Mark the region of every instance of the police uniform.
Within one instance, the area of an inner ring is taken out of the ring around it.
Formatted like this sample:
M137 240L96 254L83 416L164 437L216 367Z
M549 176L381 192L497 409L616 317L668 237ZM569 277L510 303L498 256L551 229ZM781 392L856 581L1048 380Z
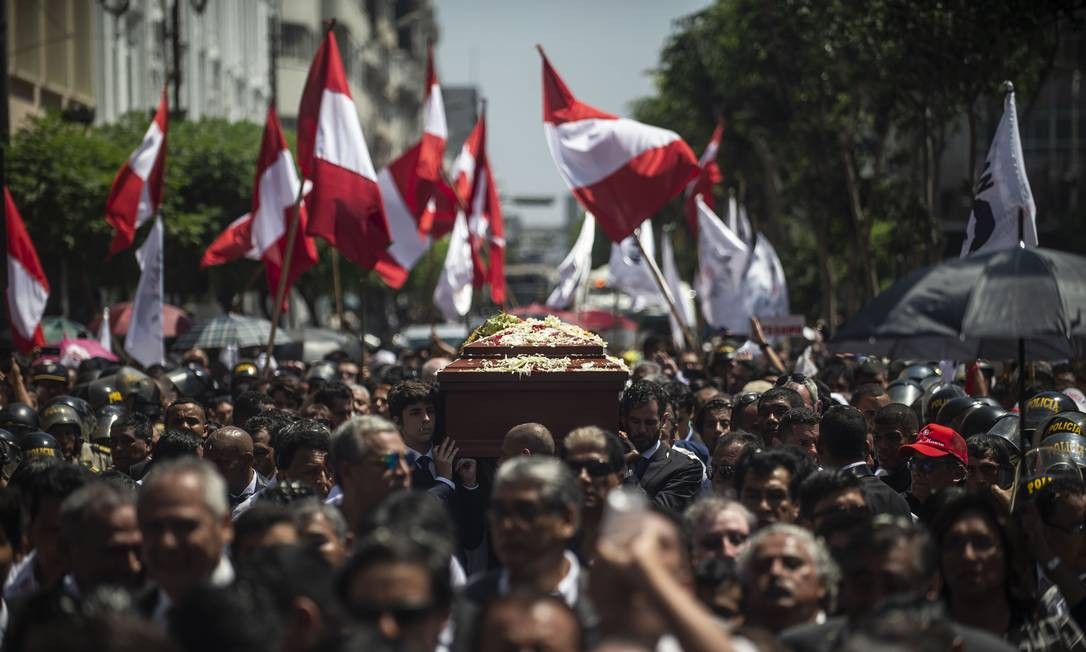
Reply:
M113 469L110 449L103 445L84 442L81 449L77 462L94 473L99 473Z

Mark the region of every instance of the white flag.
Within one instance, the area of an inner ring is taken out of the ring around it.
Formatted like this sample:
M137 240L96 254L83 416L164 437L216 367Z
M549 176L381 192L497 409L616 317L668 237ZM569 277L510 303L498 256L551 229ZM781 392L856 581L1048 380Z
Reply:
M673 342L677 350L683 350L686 346L683 327L692 328L694 324L694 308L689 293L683 291L679 274L674 259L673 249L670 238L665 234L661 245L662 271L666 283L676 303L676 308L683 322L681 325L669 309L669 320Z
M750 312L748 316L776 316L789 314L789 303L787 285L782 265L772 244L764 234L759 232L751 259L751 263L744 276L743 289L744 293L750 300Z
M443 269L434 291L434 302L448 322L457 321L468 313L472 302L473 263L471 247L469 242L467 220L462 212L458 212L450 238Z
M112 341L110 329L110 312L108 306L104 308L97 336L99 345L108 352L112 353Z
M696 200L698 208L698 253L699 263L695 286L706 322L715 328L724 328L737 333L745 333L748 327L749 314L743 315L743 297L741 284L750 254L748 246L718 218L699 196Z
M124 350L134 359L145 367L155 364L164 364L165 360L162 317L164 300L163 271L163 227L161 217L156 215L155 221L143 245L137 250L136 255L141 271L124 345Z
M557 285L546 300L546 305L551 308L564 309L573 305L576 298L587 284L591 268L591 255L594 243L595 229L595 217L590 213L586 213L579 235L572 248L557 269L559 279Z
M610 284L630 296L632 301L631 312L638 312L650 306L667 306L666 302L654 277L649 263L642 255L634 236L629 236L617 244L613 243L609 264ZM638 231L641 244L646 255L650 257L655 256L654 239L651 224L646 221Z
M753 229L748 215L745 206L739 204L737 213L738 217L736 227L733 229L743 242L749 245L753 243Z
M1015 247L1019 244L1019 215L1022 217L1022 240L1028 248L1038 246L1036 224L1036 208L1026 172L1019 131L1014 94L1012 90L1006 94L1003 115L999 123L982 172L975 189L973 205L961 252L961 257L979 253L987 253Z

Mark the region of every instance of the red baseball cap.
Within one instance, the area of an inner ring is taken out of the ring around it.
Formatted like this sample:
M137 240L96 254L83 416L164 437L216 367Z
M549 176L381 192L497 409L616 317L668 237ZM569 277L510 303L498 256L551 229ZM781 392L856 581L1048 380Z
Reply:
M919 431L916 441L912 444L900 446L899 453L902 457L907 457L917 453L930 457L954 456L963 466L968 464L968 454L966 441L959 433L949 427L933 423L925 426Z

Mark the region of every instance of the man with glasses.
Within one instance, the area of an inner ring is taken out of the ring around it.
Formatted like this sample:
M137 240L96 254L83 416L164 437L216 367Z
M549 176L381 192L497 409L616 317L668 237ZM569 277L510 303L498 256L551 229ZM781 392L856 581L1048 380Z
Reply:
M867 505L873 515L885 513L906 516L910 514L910 506L898 493L877 478L865 461L868 454L867 424L860 410L850 406L834 406L827 410L820 423L819 454L823 466L856 476Z
M464 589L464 607L456 617L457 649L468 649L475 639L473 630L481 608L497 596L524 591L554 595L561 599L576 612L583 633L582 640L591 641L597 624L596 613L588 598L587 584L588 574L574 554L567 549L578 529L580 518L580 496L574 476L567 465L553 457L523 456L506 461L497 471L488 513L492 543L502 569L476 576Z
M340 508L351 531L359 536L366 515L392 493L411 488L411 472L407 462L407 449L396 425L383 418L374 416L364 416L349 420L337 429L330 456L330 462L342 492Z
M738 502L714 496L698 499L687 509L683 516L683 525L690 543L692 565L696 567L708 560L715 559L736 560L755 526L754 516Z
M740 394L735 398L732 409L730 426L730 430L743 430L749 432L756 432L758 429L758 403L761 397L761 393L757 392L748 392Z
M627 470L622 444L616 436L593 425L572 430L563 441L564 461L573 473L581 489L581 509L580 560L589 561L594 557L605 504L609 493L621 485Z
M929 524L934 516L931 498L941 490L964 483L967 475L968 455L967 444L960 434L951 428L934 423L927 425L919 432L915 442L901 447L900 454L908 459L911 478L911 487L905 497L912 511L921 522Z
M819 396L818 387L814 380L801 373L793 373L780 376L775 383L777 387L784 387L792 390L799 394L803 402L803 406L816 412L821 412L821 401Z

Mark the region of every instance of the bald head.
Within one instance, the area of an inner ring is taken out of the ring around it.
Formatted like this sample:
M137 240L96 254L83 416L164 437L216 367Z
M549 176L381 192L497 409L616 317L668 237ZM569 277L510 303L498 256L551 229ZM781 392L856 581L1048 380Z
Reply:
M246 431L238 427L230 426L218 429L208 437L204 444L204 459L214 464L226 480L230 493L236 495L241 493L251 481L253 477L253 440Z
M506 433L502 446L502 460L509 459L519 456L544 455L551 456L555 455L555 443L551 433L544 425L537 423L525 423L515 426Z

